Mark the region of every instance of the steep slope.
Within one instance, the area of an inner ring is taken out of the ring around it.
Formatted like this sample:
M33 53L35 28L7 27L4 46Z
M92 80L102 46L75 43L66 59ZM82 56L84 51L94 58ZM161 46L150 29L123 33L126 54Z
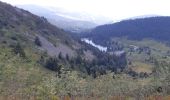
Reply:
M0 2L0 100L64 100L62 99L92 100L96 99L98 100L109 99L111 100L116 99L119 97L122 99L126 98L131 99L151 99L147 96L155 95L160 97L160 95L169 97L169 78L170 64L165 62L156 62L157 66L152 75L148 75L147 73L141 73L140 76L132 71L127 71L125 70L121 71L120 68L126 67L126 56L124 55L116 56L106 52L102 52L95 48L81 41L77 42L78 41L72 39L68 34L56 27L48 23L44 18L36 16L28 12L21 9L16 8L4 3ZM168 51L169 48L162 46L161 48L165 47ZM74 57L69 57L73 54ZM137 70L140 72L140 69L134 69ZM63 57L64 54L67 57ZM129 74L133 74L130 77ZM109 72L114 71L115 73Z
M37 62L41 62L42 65L51 70L56 71L60 71L61 66L70 70L76 70L93 76L96 77L97 73L104 74L108 70L114 71L118 69L124 69L126 66L126 55L120 56L120 57L113 54L111 55L107 53L98 50L91 46L87 44L72 38L69 34L66 33L62 30L52 25L43 17L39 17L30 13L29 12L12 6L7 4L3 3L0 2L0 17L1 35L0 39L1 45L9 49L15 53L13 54L19 54L22 58L22 56L25 57L29 56L26 54L35 54L39 58ZM103 59L99 59L97 58L102 58ZM105 61L108 60L109 58L109 61Z
M91 37L95 39L95 40L99 40L99 41L104 39L105 40L109 39L113 37L126 37L130 39L134 39L139 40L146 38L150 38L158 40L167 41L169 41L170 37L170 17L149 17L151 18L146 18L130 20L126 20L122 21L112 24L105 25L99 26L94 29L90 32L89 37Z
M2 33L4 37L1 37L2 39L6 37L6 41L12 37L17 38L18 38L19 42L27 44L32 43L32 45L36 37L43 37L46 39L40 39L42 43L42 47L41 48L45 50L50 52L50 50L52 50L57 53L51 54L51 55L56 56L58 56L54 54L59 54L59 52L63 52L64 50L59 50L55 51L52 49L56 49L57 47L57 45L62 45L67 47L69 48L65 48L70 50L73 48L71 47L73 44L73 39L71 39L71 37L62 30L50 24L45 18L36 16L32 14L27 11L21 9L15 8L9 5L2 3L0 3L0 23L1 35ZM46 41L50 42L53 48L46 48L44 47ZM26 41L22 41L20 37L22 36L23 40L27 40L27 43ZM69 45L64 42L69 41L70 45ZM74 54L75 53L69 52L66 53L70 54ZM47 40L45 41L42 40ZM53 46L54 45L56 46Z

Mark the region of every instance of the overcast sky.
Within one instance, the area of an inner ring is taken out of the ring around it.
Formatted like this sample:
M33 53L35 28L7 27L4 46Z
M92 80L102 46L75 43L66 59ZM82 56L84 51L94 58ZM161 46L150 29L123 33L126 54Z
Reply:
M103 15L111 18L117 20L125 18L143 15L159 15L170 16L170 0L0 0L2 1L10 3L15 5L28 4L32 4L44 6L57 7L61 8L74 12L87 12L91 14L98 15Z

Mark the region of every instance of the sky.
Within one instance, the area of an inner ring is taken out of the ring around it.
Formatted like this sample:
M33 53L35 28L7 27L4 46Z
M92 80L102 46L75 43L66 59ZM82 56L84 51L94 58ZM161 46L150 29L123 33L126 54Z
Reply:
M90 14L97 15L101 15L105 16L114 20L118 20L132 17L144 15L155 15L170 16L170 0L0 0L6 2L7 2L14 5L18 5L31 4L38 5L46 7L52 7L61 8L69 11L76 12L86 12Z

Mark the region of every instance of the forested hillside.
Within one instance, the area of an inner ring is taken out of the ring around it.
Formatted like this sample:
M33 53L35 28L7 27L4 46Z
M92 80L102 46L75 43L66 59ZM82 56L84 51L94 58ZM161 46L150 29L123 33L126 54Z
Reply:
M49 23L44 17L40 17L30 13L31 12L26 11L2 2L0 2L0 100L68 100L72 99L83 100L93 100L95 99L100 100L107 99L111 100L120 99L154 99L158 96L164 99L168 98L170 93L169 84L170 80L169 76L170 68L169 46L166 45L157 41L148 40L144 41L129 40L122 38L111 38L110 40L102 42L107 46L108 51L101 51L93 46L82 41L80 38L70 35L61 29ZM108 37L99 37L100 42ZM167 28L160 27L160 30L164 32ZM99 33L108 33L105 29ZM93 39L101 35L92 36ZM102 26L99 30L102 30Z
M58 98L64 95L75 95L82 94L79 89L80 89L78 84L84 80L87 81L86 78L90 78L95 79L101 75L105 75L109 71L113 72L119 69L123 70L126 66L126 56L118 57L115 55L111 55L107 53L98 50L91 46L71 37L71 36L61 29L55 26L50 24L44 17L40 17L30 13L31 12L26 11L2 2L0 2L0 99L11 100L11 98L22 99L41 99L45 100L47 99ZM120 64L119 59L123 58L124 60ZM97 59L101 57L103 59Z
M97 41L103 40L107 40L113 37L126 37L130 39L140 40L146 38L150 38L162 41L166 41L170 42L170 17L151 17L149 18L144 18L138 19L126 20L111 24L99 26L94 29L89 33L89 37L92 38Z

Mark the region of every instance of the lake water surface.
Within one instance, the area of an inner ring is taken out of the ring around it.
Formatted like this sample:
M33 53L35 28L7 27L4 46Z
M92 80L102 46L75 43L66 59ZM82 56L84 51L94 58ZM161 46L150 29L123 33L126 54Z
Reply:
M85 42L97 48L101 51L106 52L107 51L107 47L106 47L99 45L96 44L91 40L87 38L82 38L81 41Z

